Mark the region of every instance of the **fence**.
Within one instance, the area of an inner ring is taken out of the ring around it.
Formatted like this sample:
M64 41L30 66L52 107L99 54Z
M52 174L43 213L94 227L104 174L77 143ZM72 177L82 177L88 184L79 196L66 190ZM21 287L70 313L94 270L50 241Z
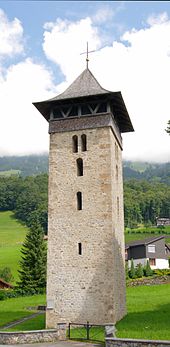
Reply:
M88 322L84 324L74 323L69 323L68 332L68 338L70 339L83 340L92 341L103 342L104 344L105 334L105 325L90 324L89 322Z

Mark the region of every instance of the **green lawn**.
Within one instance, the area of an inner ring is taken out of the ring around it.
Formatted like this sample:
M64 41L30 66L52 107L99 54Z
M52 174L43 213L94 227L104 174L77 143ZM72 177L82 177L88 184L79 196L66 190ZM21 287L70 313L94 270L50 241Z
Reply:
M36 330L40 330L45 329L45 313L41 315L33 318L29 320L19 324L15 326L10 328L11 329L5 329L5 331L25 331Z
M151 237L153 236L154 237L158 236L156 235L150 234L140 233L138 234L134 233L128 234L130 233L125 233L125 242L127 243L132 241L139 240Z
M38 305L44 305L45 303L45 295L36 295L32 296L24 297L13 298L2 301L0 301L0 328L8 323L30 315L36 311L30 310L29 311L29 307L34 307ZM25 326L29 326L29 324L27 320L26 322L24 322ZM34 329L38 329L35 324L34 325ZM17 327L16 331L19 328ZM25 329L28 330L30 329Z
M170 340L170 284L165 285L145 286L134 287L127 288L127 305L128 313L121 321L117 323L117 337L122 337L129 338ZM29 306L35 306L41 304L45 304L45 295L35 295L37 296L14 298L16 299L8 299L4 301L0 301L0 327L10 322L32 314L34 311L28 311ZM45 317L42 315L29 320L8 330L12 331L44 329L45 323ZM104 340L104 331L100 328L92 328L90 332L90 337L95 340ZM85 329L75 329L71 331L71 337L79 339L86 336L86 332Z
M142 226L135 229L133 229L131 230L127 228L125 230L125 242L129 242L146 238L154 237L158 237L162 235L165 235L166 237L165 241L168 243L170 243L170 226L165 226L165 228L161 230L160 229L155 227L145 228ZM128 234L128 230L130 231Z
M165 284L167 285L143 286L135 287L131 288L127 288L127 304L128 312L127 316L118 323L117 324L117 337L135 338L144 339L151 339L170 340L170 284Z
M163 340L170 340L170 284L165 285L149 286L144 286L127 288L127 307L128 313L121 321L116 324L117 331L116 336L122 338L129 338ZM90 338L94 338L96 340L104 340L104 329L98 328L93 328L90 332ZM76 329L71 330L71 337L79 339L86 337L86 328Z
M18 274L17 271L18 267L18 263L20 258L20 250L23 242L25 238L26 233L28 229L13 217L13 212L9 211L4 211L6 212L0 212L0 268L9 267L10 267L15 280L15 282L18 278Z

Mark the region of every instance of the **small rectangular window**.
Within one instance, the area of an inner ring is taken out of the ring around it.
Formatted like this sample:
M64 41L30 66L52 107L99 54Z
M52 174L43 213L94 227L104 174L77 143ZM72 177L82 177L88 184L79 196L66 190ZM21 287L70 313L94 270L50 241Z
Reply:
M82 210L82 192L77 192L77 210Z
M148 245L148 252L151 253L155 253L155 245Z
M150 257L149 262L150 266L155 266L156 264L156 259L153 258L152 260Z
M82 243L78 243L78 254L81 255L82 255Z
M83 176L83 162L82 158L79 158L76 160L77 164L77 176Z

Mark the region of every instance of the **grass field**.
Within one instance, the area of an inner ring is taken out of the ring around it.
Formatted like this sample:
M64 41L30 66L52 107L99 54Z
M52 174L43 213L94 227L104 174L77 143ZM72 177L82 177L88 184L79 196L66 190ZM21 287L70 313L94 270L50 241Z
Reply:
M19 170L11 170L13 169L5 171L0 171L0 176L2 176L9 177L13 175L17 175L17 176L22 172Z
M116 337L122 337L129 338L170 340L170 284L163 284L165 285L145 286L133 287L127 288L127 307L128 313L116 326L117 330ZM10 322L32 314L34 312L28 310L29 306L35 306L39 304L45 304L45 295L37 295L30 297L25 297L5 300L0 302L0 328L4 325ZM10 329L7 331L18 331L44 329L45 325L45 316L42 315L25 322ZM104 329L98 328L93 328L90 333L90 337L96 340L104 340ZM86 329L75 329L71 331L71 337L78 339L86 337Z
M170 283L165 285L149 286L144 286L127 288L127 307L128 313L121 321L117 323L116 327L117 329L116 336L122 338L152 339L157 340L170 340ZM93 328L90 334L91 338L95 337L96 340L104 340L104 329L98 328ZM85 327L80 329L76 328L71 331L71 338L86 338L86 331Z
M148 339L153 339L170 340L170 284L163 285L147 286L142 286L130 288L127 288L127 301L128 313L126 317L120 321L117 325L117 337L135 338Z
M5 331L11 331L9 332L16 331L23 331L40 330L45 329L45 313L41 315L33 318L29 320L12 327L8 329L3 330Z
M125 242L130 242L136 240L138 240L151 237L158 237L162 235L165 235L166 237L166 239L165 239L167 243L170 243L170 226L166 226L165 228L160 231L160 229L155 227L156 228L151 227L151 228L138 227L140 228L129 230L131 229L125 229ZM130 230L130 232L127 231Z
M17 272L19 259L20 257L20 250L23 242L25 238L26 233L28 229L17 221L18 220L14 219L13 214L11 211L7 211L3 212L0 212L0 268L9 267L10 267L15 280L15 282L18 278L18 274Z
M8 323L19 319L30 315L36 311L30 310L29 311L29 307L34 307L38 305L44 305L45 303L45 295L35 295L33 296L23 297L13 298L2 301L0 301L0 328ZM29 326L30 322L25 321L27 322L24 322L27 327L26 331L27 330L29 330ZM38 329L35 324L34 325L34 329ZM41 323L42 324L43 323L41 319ZM40 324L38 325L37 323L37 326L41 325ZM17 329L15 328L17 330L18 330L18 326Z

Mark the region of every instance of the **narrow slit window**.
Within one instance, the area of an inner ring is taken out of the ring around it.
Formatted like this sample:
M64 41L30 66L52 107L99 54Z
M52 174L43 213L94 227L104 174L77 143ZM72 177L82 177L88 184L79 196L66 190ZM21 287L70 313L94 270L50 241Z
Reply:
M87 138L85 134L84 134L82 135L81 136L81 150L83 151L87 151Z
M81 255L82 255L82 243L78 243L78 254Z
M73 153L77 153L78 151L78 136L76 135L75 134L72 138L72 143Z
M77 164L77 176L83 176L83 160L80 158L79 158L76 160Z
M119 217L119 197L117 197L117 214Z
M116 179L118 182L118 165L116 165Z
M82 192L77 192L77 210L82 210Z

